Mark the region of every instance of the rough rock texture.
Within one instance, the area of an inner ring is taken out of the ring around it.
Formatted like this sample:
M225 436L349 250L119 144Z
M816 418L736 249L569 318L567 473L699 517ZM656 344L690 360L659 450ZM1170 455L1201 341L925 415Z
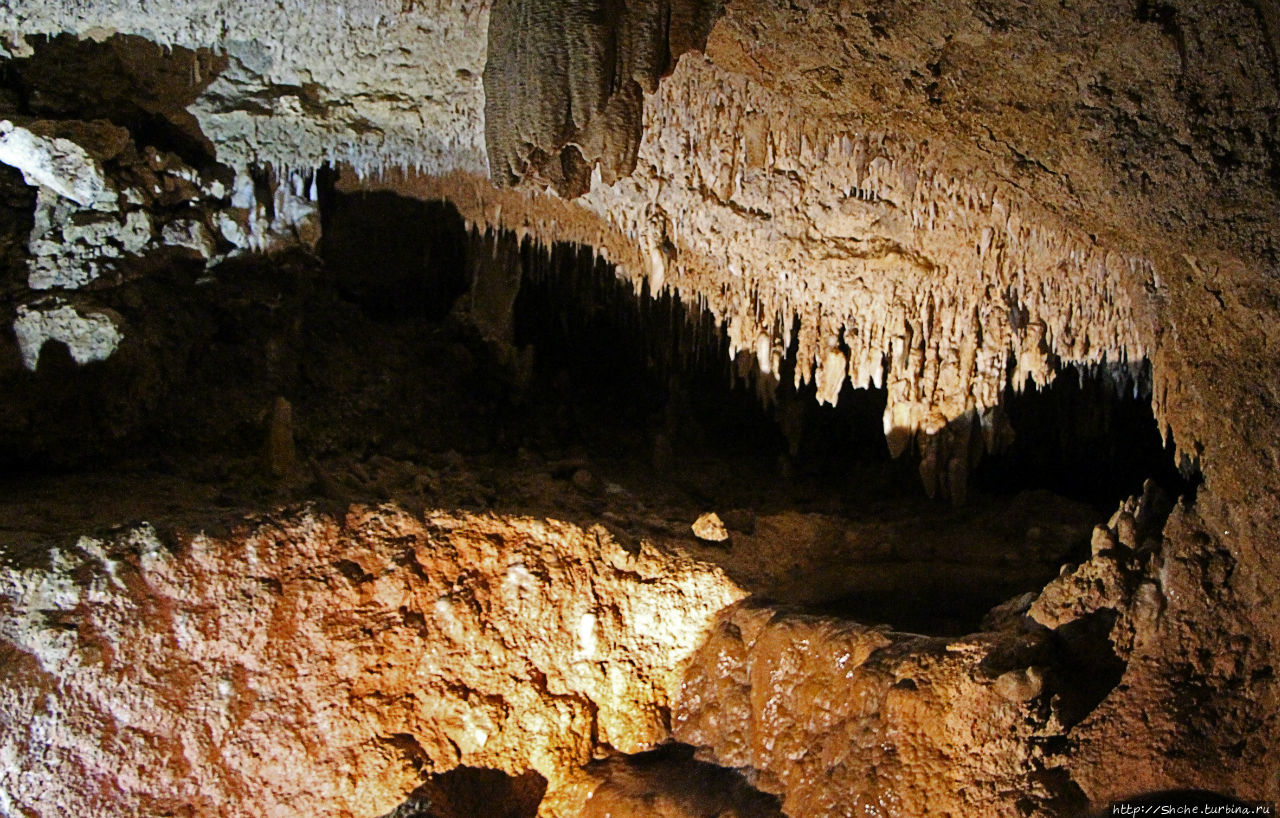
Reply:
M1017 814L1019 805L1041 804L1058 795L1037 779L1041 765L1035 739L1053 734L1044 710L1027 702L1035 696L1010 698L983 673L982 663L996 648L996 638L988 636L953 643L899 635L845 621L793 614L744 602L724 614L696 658L677 705L674 731L679 740L707 748L717 763L759 771L758 787L783 795L783 808L788 815L828 815Z
M1020 389L1026 379L1046 384L1059 363L1076 361L1134 375L1147 352L1145 315L1137 312L1123 281L1146 274L1147 262L1113 251L1030 206L1020 194L984 185L980 174L956 171L942 148L880 133L862 133L787 114L787 100L697 57L688 56L648 102L636 173L609 186L599 178L575 205L558 207L490 193L483 185L408 183L394 189L453 196L469 219L503 225L548 240L567 237L594 247L652 292L672 286L687 300L702 302L730 331L731 353L753 359L762 379L776 379L782 360L794 348L797 382L815 382L820 399L833 404L847 379L859 386L887 384L891 396L883 423L892 448L901 453L915 438L925 455L921 470L925 485L946 495L964 496L968 471L985 450L998 450L1000 394L1009 376Z
M637 3L603 2L598 0L500 0L492 5L488 36L490 53L484 70L486 147L492 176L499 184L516 184L525 179L547 183L563 195L579 195L589 188L593 169L598 166L601 177L609 183L632 172L641 135L643 96L655 92L659 79L669 73L683 52L703 47L712 24L723 10L717 0L665 0Z
M977 422L988 407L983 394L1003 381L1006 353L1013 352L1015 376L1051 377L1055 357L1095 362L1153 360L1152 399L1180 452L1200 461L1207 480L1193 509L1175 514L1166 547L1204 575L1218 602L1203 605L1194 598L1158 622L1148 661L1135 662L1108 707L1114 718L1093 724L1088 751L1073 770L1093 800L1197 782L1275 798L1280 792L1280 764L1269 745L1244 736L1275 735L1271 662L1280 616L1273 591L1280 579L1276 557L1280 414L1274 384L1276 317L1277 145L1276 17L1268 3L1092 4L1066 12L1048 4L843 5L732 4L709 38L706 62L687 57L648 103L636 174L611 186L600 182L574 204L498 193L466 178L394 181L398 189L454 198L469 219L593 245L651 288L682 284L728 323L742 348L764 362L790 338L791 314L799 314L799 377L813 377L829 397L850 369L860 381L882 370L892 393L885 426L921 436L925 481L955 493L962 487ZM704 149L726 110L744 110L724 152ZM1240 661L1211 668L1192 656L1217 654L1230 642L1244 652ZM1189 724L1176 690L1193 690L1203 714ZM1141 749L1146 722L1167 736L1158 751ZM749 186L750 146L771 186ZM741 208L737 189L780 192ZM830 156L843 171L831 188L820 183ZM847 137L850 154L861 148L865 168L842 157ZM1185 739L1202 749L1184 754L1173 747ZM1142 773L1117 781L1117 766Z
M388 507L352 509L342 521L306 511L261 521L227 539L182 535L165 542L146 526L53 551L44 567L3 569L3 656L0 805L7 814L380 815L398 805L424 774L463 765L542 774L549 783L543 815L557 815L575 769L604 746L635 753L662 741L683 661L694 651L713 613L743 595L720 571L645 548L628 553L601 529L586 531L565 523L435 513L423 520Z
M1110 646L1127 667L1117 686L1070 733L1074 752L1059 762L1092 800L1103 802L1137 793L1188 785L1234 793L1243 798L1275 801L1280 775L1268 737L1277 728L1270 635L1253 621L1242 625L1232 597L1250 593L1260 578L1249 575L1225 547L1215 545L1203 512L1183 504L1175 508L1166 526L1161 523L1168 501L1149 489L1143 498L1132 498L1117 511L1107 526L1095 530L1093 557L1047 586L1028 614L1062 634L1088 619L1108 625ZM1113 774L1118 768L1127 772L1122 781Z
M131 131L104 120L58 119L23 119L21 127L6 119L0 127L9 149L0 151L0 161L20 171L25 182L35 188L34 210L25 240L25 291L17 290L13 300L25 301L8 310L24 368L36 371L45 342L53 340L66 345L74 362L81 365L110 358L125 335L122 316L106 305L101 291L153 273L191 256L211 267L248 252L266 253L287 248L314 248L320 236L315 179L293 174L280 178L268 170L253 175L211 162L195 168L179 155L136 140Z
M551 161L575 138L584 161L530 175L584 195L571 202L537 190L497 190L485 176L482 71L489 6L381 2L253 5L197 0L132 5L104 0L70 4L9 0L0 9L9 51L22 60L38 49L35 34L66 31L93 37L129 31L166 43L221 49L223 66L187 55L192 73L209 66L189 107L222 161L246 172L254 162L308 170L324 160L346 161L348 186L381 185L428 198L449 197L472 224L595 247L642 291L677 290L728 326L733 350L769 395L787 354L796 354L795 379L814 382L821 400L835 401L847 379L889 388L883 426L894 451L918 448L924 484L933 492L962 497L975 459L1001 444L1001 387L1049 381L1064 361L1111 369L1122 384L1152 361L1150 390L1159 420L1184 456L1200 461L1207 481L1193 502L1175 507L1159 546L1146 550L1134 507L1098 537L1097 554L1048 590L1035 615L1070 642L1079 620L1099 663L1120 683L1100 701L1076 702L1066 755L1052 767L1099 804L1133 789L1203 786L1280 799L1280 733L1274 665L1279 627L1280 390L1277 383L1280 96L1280 21L1270 0L1057 3L963 0L826 4L737 0L711 30L704 57L687 56L645 97L634 173L614 179L632 152L637 97L589 82L582 115L535 117L537 145L503 127L504 182L538 149ZM988 691L961 657L944 664L952 693L1004 720L1050 682L1025 666ZM974 799L1003 808L1031 762L1018 742L1001 757L992 741ZM749 756L802 804L825 803L809 760L776 754L760 740ZM809 630L835 643L877 638L856 627L783 620L758 653L762 668L781 660ZM561 111L581 79L606 77L619 60L601 55L581 74L555 70L533 98ZM814 713L812 736L867 721ZM881 664L868 655L869 689L890 703ZM489 57L525 59L548 44L511 54L496 37ZM920 799L931 785L905 777L902 793ZM863 781L858 790L877 800L893 788ZM972 746L960 732L946 732L938 745ZM942 769L947 797L971 807ZM616 46L606 28L583 41ZM587 154L605 161L583 182ZM505 121L522 118L494 97ZM372 182L370 171L406 170Z
M1143 497L1130 498L1093 537L1093 557L1078 566L1069 566L1041 592L1013 599L990 612L980 633L958 639L931 639L747 600L725 611L688 671L675 709L674 734L720 764L750 771L760 789L780 794L789 815L1076 814L1085 799L1104 801L1162 788L1162 782L1193 781L1205 789L1233 791L1252 799L1270 799L1274 781L1248 778L1268 752L1253 729L1263 720L1268 696L1255 680L1269 675L1271 665L1209 610L1222 598L1204 599L1204 590L1223 584L1203 574L1226 570L1219 558L1190 557L1184 535L1193 523L1185 506L1176 510L1165 541L1159 535L1171 505L1150 483ZM1212 724L1197 710L1210 690L1244 670L1256 684L1231 696L1235 716ZM1230 653L1210 653L1187 629L1192 621L1215 624L1214 635L1233 647ZM1171 656L1188 657L1189 663L1161 672L1157 666ZM1203 764L1214 742L1222 747L1212 766ZM1131 703L1137 689L1145 706L1135 712ZM1170 623L1182 644L1170 650Z
M90 206L103 191L105 184L100 168L95 161L83 148L72 141L59 137L38 134L30 129L18 126L8 120L0 121L0 161L20 169L29 185L49 187L56 193L83 206Z
M205 136L217 147L219 161L238 167L270 164L281 169L314 169L327 160L370 170L395 166L442 172L458 169L484 172L482 71L484 67L488 8L484 3L426 3L383 0L353 4L340 1L248 5L230 0L188 0L151 7L141 15L134 4L116 1L57 4L19 0L0 7L0 28L26 36L67 32L99 40L116 33L135 34L160 46L177 46L193 51L215 47L226 60L223 67L190 55L187 69L195 83L208 85L189 107Z
M55 299L37 304L34 308L19 305L13 325L13 331L19 347L23 366L32 372L36 370L42 349L48 340L55 340L66 346L73 361L80 365L107 359L114 353L122 338L120 331L110 315L99 313L82 314L73 307Z
M235 171L223 165L194 168L177 154L136 142L129 130L100 120L31 120L21 129L7 121L12 141L24 133L26 149L0 153L0 161L21 170L27 183L38 188L33 228L28 238L28 285L34 290L79 289L107 276L107 283L118 283L129 260L164 247L185 248L211 263L243 251L263 252L294 246L315 247L319 229L314 178L295 174L278 177L266 170L255 179L248 170ZM36 144L34 133L50 134Z

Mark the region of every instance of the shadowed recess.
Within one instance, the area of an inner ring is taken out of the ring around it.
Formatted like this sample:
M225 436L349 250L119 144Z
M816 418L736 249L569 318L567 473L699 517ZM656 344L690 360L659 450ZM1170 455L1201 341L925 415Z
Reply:
M547 781L536 772L530 770L514 776L500 770L460 766L447 772L430 776L405 802L382 818L479 818L534 818L547 787Z

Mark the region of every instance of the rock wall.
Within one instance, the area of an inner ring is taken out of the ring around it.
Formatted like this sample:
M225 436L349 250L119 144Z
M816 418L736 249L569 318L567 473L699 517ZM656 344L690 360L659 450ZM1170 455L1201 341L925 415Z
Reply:
M484 73L486 145L493 178L499 185L538 180L550 185L562 195L578 196L589 188L593 168L597 167L608 183L633 171L642 128L643 94L651 94L685 51L702 48L714 20L721 12L720 3L702 0L629 4L583 0L540 2L501 0L494 4L490 19L489 54Z
M64 32L101 40L114 34L136 34L162 47L214 48L227 62L212 80L193 69L192 78L209 85L189 107L206 137L217 147L219 160L232 166L271 165L281 171L314 169L326 161L346 163L363 170L405 166L440 173L458 169L485 172L482 75L485 59L489 6L484 3L424 3L389 0L360 4L295 2L251 5L223 0L188 0L151 7L142 15L135 4L115 0L70 4L17 1L0 5L0 29L16 33L11 52L23 56L31 46L23 38Z
M1073 815L1092 802L1188 783L1266 799L1274 782L1252 774L1269 763L1265 657L1199 591L1225 564L1190 549L1197 522L1183 505L1160 537L1171 503L1151 487L1094 530L1092 556L1037 593L1023 594L991 610L978 632L959 637L922 636L752 598L713 566L646 543L624 548L605 531L550 520L430 511L418 518L393 506L352 507L339 517L304 509L252 520L227 535L160 534L145 525L8 562L0 573L0 710L7 720L0 751L14 760L0 778L0 804L11 813L373 815L455 802L455 815L475 814L444 773L457 769L542 777L539 815L653 814L700 815L734 805L746 814L777 815L754 788L778 795L786 815L959 813ZM1255 677L1228 712L1205 711L1204 689L1224 684L1243 667ZM746 781L680 755L592 760L648 750L673 738L693 746L704 761L743 772ZM1189 628L1210 624L1234 653L1197 653ZM1172 655L1190 659L1161 674L1152 668ZM1169 640L1192 640L1174 653Z

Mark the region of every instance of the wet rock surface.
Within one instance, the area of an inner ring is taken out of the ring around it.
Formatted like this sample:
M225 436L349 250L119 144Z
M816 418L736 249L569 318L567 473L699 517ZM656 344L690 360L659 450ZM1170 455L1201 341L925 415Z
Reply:
M709 757L721 764L758 771L757 786L783 796L783 808L788 815L927 814L937 813L1012 814L1034 803L1044 810L1059 794L1037 776L1036 742L1054 733L1048 707L1037 706L1032 696L1010 701L998 679L989 678L982 663L1007 642L1027 641L1027 637L987 635L954 641L913 637L843 621L745 603L723 612L685 680L674 714L674 734L681 740L707 749Z

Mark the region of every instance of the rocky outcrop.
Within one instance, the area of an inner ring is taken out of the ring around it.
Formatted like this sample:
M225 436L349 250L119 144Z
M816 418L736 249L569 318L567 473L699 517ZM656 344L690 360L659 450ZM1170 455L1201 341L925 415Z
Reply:
M0 712L5 715L0 754L14 760L0 775L0 805L6 813L63 814L380 815L397 806L425 775L463 765L521 773L534 769L549 782L542 815L564 815L561 799L575 797L574 771L604 747L635 753L663 741L683 662L693 653L715 612L743 595L719 570L659 554L647 546L629 552L603 532L556 522L435 513L421 520L386 507L351 509L343 519L305 511L258 521L231 537L161 536L146 526L52 551L45 565L0 571Z
M1255 638L1230 625L1220 590L1232 569L1225 555L1197 553L1195 543L1205 536L1187 507L1176 508L1165 529L1170 503L1150 484L1142 497L1129 498L1094 536L1092 558L1069 566L1041 592L1012 599L989 612L981 632L953 639L922 637L750 599L723 611L688 669L674 712L673 734L719 764L745 770L762 790L780 795L788 815L890 814L1083 814L1085 803L1105 803L1147 792L1194 786L1264 800L1273 796L1274 780L1249 774L1269 767L1269 751L1260 739L1275 718L1267 710L1268 665ZM1233 651L1205 651L1196 627L1211 627L1210 639L1234 646ZM1207 690L1236 690L1224 700L1205 695ZM1170 655L1189 658L1168 667Z
M26 183L36 188L34 211L24 259L27 290L12 319L13 334L20 348L22 366L35 372L45 343L50 339L66 345L76 364L105 360L113 355L124 334L121 316L81 290L102 290L152 272L174 257L193 257L212 267L248 252L267 253L287 248L315 248L320 230L315 179L295 174L279 179L270 171L237 170L214 164L197 169L175 154L137 143L129 131L102 120L28 120L0 122L0 161L20 170Z
M45 128L37 127L35 131L5 120L0 122L0 161L20 170L28 184L50 188L54 192L82 206L91 206L104 191L105 185L100 164L79 145L69 139L38 133Z
M1039 779L1043 760L1032 748L1055 731L1047 708L1036 706L1042 687L1010 694L999 671L989 671L990 658L999 652L1001 638L989 635L954 641L916 637L744 602L723 614L692 665L675 710L674 732L678 739L703 748L720 764L757 771L760 788L783 795L783 808L787 815L926 814L1012 814L1020 803L1052 809L1063 794ZM1029 662L1044 648L1025 638L1021 647ZM1043 673L1030 664L1005 671L1012 674Z
M151 50L147 57L162 56L162 47L184 52L182 68L196 90L187 106L200 131L217 148L219 160L232 166L269 165L281 172L313 170L326 160L371 172L386 167L406 167L441 173L459 169L485 173L482 72L485 64L489 4L480 2L431 4L385 0L353 6L341 0L323 3L299 2L249 6L229 0L185 0L148 9L146 14L111 0L70 5L19 1L0 3L0 30L14 31L23 57L39 46L38 35L74 34L98 42L117 34L134 35ZM221 59L207 59L213 49Z

